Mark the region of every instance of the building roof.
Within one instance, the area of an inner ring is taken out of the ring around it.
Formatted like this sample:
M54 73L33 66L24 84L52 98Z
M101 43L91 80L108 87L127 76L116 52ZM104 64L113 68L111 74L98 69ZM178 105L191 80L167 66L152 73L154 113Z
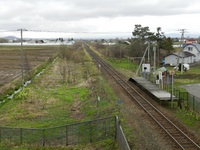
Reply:
M188 39L184 42L187 44L197 43L197 40L195 39Z
M192 44L186 44L182 47L184 48L191 45L195 47L196 47L196 48L200 53L200 44L194 43L190 43Z
M192 57L190 56L195 56L195 55L189 52L185 51L184 52L180 52L172 53L166 56L166 57L172 55L174 55L181 58L183 53L183 58Z

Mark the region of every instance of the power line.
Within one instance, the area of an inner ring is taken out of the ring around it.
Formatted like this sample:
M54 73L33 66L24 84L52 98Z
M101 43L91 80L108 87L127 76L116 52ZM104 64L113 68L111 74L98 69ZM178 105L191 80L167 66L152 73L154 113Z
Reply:
M0 30L0 32L17 32L17 30Z
M43 30L25 30L28 32L40 32L55 33L64 33L79 34L129 34L132 32L107 32L105 31L101 32L97 32L91 31L93 32L81 31L71 31L73 32L67 31L57 31ZM14 32L21 31L19 29L17 30L1 30L0 32Z

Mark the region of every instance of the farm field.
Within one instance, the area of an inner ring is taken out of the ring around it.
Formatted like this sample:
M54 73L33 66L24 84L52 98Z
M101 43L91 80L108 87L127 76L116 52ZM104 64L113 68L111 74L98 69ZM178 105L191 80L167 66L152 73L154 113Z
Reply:
M43 65L49 60L54 58L52 57L55 57L59 50L59 46L55 47L51 46L52 47L44 46L24 46L23 51L21 51L21 47L19 46L0 46L0 94L2 94L11 88L15 88L16 85L11 85L11 82L17 79L21 76L22 72L21 69L22 59L23 61L24 67L24 74L32 74L38 73L39 70L37 70L39 66ZM23 59L22 58L22 53L23 55Z
M35 128L39 129L56 127L72 123L81 122L104 117L117 115L118 111L116 102L117 98L105 80L100 75L98 70L80 44L78 50L68 51L66 47L62 47L60 57L52 64L47 66L44 72L38 77L33 79L31 84L27 86L19 93L15 95L13 99L6 102L0 109L0 125L4 127L21 128ZM114 140L107 140L103 142L99 142L94 145L83 145L83 148L94 149L99 148L116 149L115 142ZM5 149L17 149L12 144L8 145L0 144L0 149L5 147ZM26 145L20 145L19 148L34 148ZM101 100L97 105L97 96L101 94ZM56 147L56 149L71 149L64 147ZM69 52L71 55L64 55ZM82 149L82 145L77 147ZM80 57L76 57L78 53ZM52 149L49 147L45 149ZM66 71L63 71L65 67Z
M80 44L69 48L61 46L62 47L49 47L50 52L46 51L45 55L45 47L32 47L33 48L27 47L27 51L29 51L29 59L33 61L29 63L32 69L34 65L37 66L44 63L59 51L60 53L59 58L51 65L47 66L44 72L38 77L32 80L32 83L25 87L23 91L17 94L14 98L3 105L0 110L0 126L26 128L46 128L59 126L76 122L80 122L114 115L120 115L121 118L121 124L125 130L125 133L129 140L131 147L138 147L143 146L155 148L159 145L159 148L163 146L158 139L157 133L153 133L153 127L147 122L147 127L143 127L144 122L136 121L131 121L140 118L140 110L131 105L128 97L124 96L121 92L115 93L111 87L117 88L114 83L108 83L110 79L104 79L103 75L97 66L95 66L82 45ZM115 60L109 59L108 61L119 70L128 76L128 77L134 73L129 70L136 71L136 66L127 60ZM98 149L103 147L106 149L116 149L115 143L112 141L104 141L93 145L83 145L83 147L77 147L77 149ZM118 98L121 98L124 102L120 108L121 114L119 114L118 106L116 102ZM17 149L15 145L0 145L0 149L5 147L8 149ZM26 149L31 147L23 145L18 148ZM98 104L97 98L100 94L101 100ZM20 47L19 47L18 60L20 57ZM65 149L65 147L60 147L56 149ZM193 73L193 68L192 70L186 74ZM11 59L18 58L6 56ZM38 52L39 56L35 53L38 48ZM6 51L13 51L12 46L11 49ZM33 53L37 56L33 57L32 53ZM140 145L142 140L144 145ZM151 138L151 142L147 141ZM20 66L17 67L20 71ZM144 140L144 133L146 138ZM51 149L50 147L45 149ZM30 51L35 50L34 52Z

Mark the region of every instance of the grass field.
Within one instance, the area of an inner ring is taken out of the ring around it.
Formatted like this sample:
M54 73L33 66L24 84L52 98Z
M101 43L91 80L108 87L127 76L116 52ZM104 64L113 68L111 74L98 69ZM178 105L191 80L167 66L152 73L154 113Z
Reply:
M80 56L84 58L75 57L76 59L80 59L82 61L66 61L66 58L61 57L54 63L50 65L47 65L46 69L42 75L33 79L32 83L25 87L23 91L17 94L13 99L6 102L0 109L0 125L3 126L23 128L45 128L58 126L83 121L87 121L92 119L110 116L119 114L117 104L118 94L114 93L113 89L103 77L87 54L80 45L77 48L67 52L75 52L69 56ZM127 76L129 77L136 72L137 66L129 61L130 60L124 58L120 60L114 59L107 59L108 62ZM199 132L199 121L195 115L185 110L176 109L174 112L179 119L185 124L191 127ZM182 75L178 73L175 78L177 83L176 86L193 82L199 82L199 67L191 67L191 69ZM103 149L117 149L113 140L104 141L93 144L80 145L73 147L56 147L57 150L66 149ZM55 149L55 147L31 147L27 145L11 145L0 144L0 149L39 149L37 150L43 149L48 150ZM127 136L134 146L133 138L138 135L133 135L129 127L125 124L126 120L121 115L121 121L125 128L125 132L129 135ZM62 52L66 52L65 47L62 47ZM189 80L192 74L194 80ZM100 101L98 101L98 97L100 97Z
M191 66L189 70L185 72L182 73L182 75L180 71L176 71L176 74L174 76L174 85L175 87L179 87L181 85L187 84L200 83L200 65L195 65L197 66ZM168 70L173 70L173 68L172 67L168 67L167 66Z
M97 118L95 117L100 117L112 115L113 109L117 109L113 100L116 99L112 90L106 83L103 78L100 78L102 86L102 91L104 95L99 103L99 116L97 116L97 96L89 89L91 83L88 81L77 82L76 84L70 84L62 83L62 77L59 71L59 65L62 60L58 60L54 65L50 67L46 72L36 79L21 92L15 96L13 100L8 101L0 110L0 122L2 126L18 127L27 128L40 128L57 126L79 121L82 121ZM91 84L98 84L95 86L99 86L99 80ZM98 71L96 70L97 75L95 80L99 79L98 75Z
M116 115L118 111L116 102L117 98L115 94L104 78L100 75L98 70L93 63L91 59L85 58L83 63L75 62L70 61L70 66L76 67L76 71L72 72L73 68L66 70L66 77L64 81L63 74L63 65L69 65L69 63L64 60L60 58L54 64L48 65L44 72L38 77L33 79L31 84L26 87L19 93L15 95L13 99L8 101L1 106L0 113L0 126L12 127L17 128L46 128L60 126L72 123L91 120L93 119ZM101 148L102 146L108 149L116 149L115 142L107 140L109 141L100 142L93 145L83 145L81 149L84 149L84 147L95 148ZM29 147L24 145L20 146L7 145L1 144L0 148L19 149L28 149ZM68 149L65 147L60 147L59 149ZM88 65L90 69L90 73L88 73ZM97 100L98 96L100 96L100 101ZM82 57L89 57L86 54ZM43 148L46 149L52 149L50 148Z

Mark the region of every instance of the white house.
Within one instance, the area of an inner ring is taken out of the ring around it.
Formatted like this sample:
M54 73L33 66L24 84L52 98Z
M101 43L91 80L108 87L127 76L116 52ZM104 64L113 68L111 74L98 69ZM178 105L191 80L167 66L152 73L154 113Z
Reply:
M197 62L200 61L200 44L194 43L190 43L192 44L185 44L183 48L183 52L188 52L195 55L193 59L193 62Z
M189 64L194 62L195 55L189 52L178 52L170 54L165 57L165 64L167 65L176 66L178 62L178 64L179 64L183 62L184 64ZM183 57L183 61L182 60Z
M200 44L194 43L188 43L190 44L185 44L183 47L183 48L182 52L178 52L171 54L167 55L165 58L165 64L168 65L176 66L177 64L178 62L178 64L184 62L182 63L189 64L200 61ZM183 62L182 60L183 57Z

